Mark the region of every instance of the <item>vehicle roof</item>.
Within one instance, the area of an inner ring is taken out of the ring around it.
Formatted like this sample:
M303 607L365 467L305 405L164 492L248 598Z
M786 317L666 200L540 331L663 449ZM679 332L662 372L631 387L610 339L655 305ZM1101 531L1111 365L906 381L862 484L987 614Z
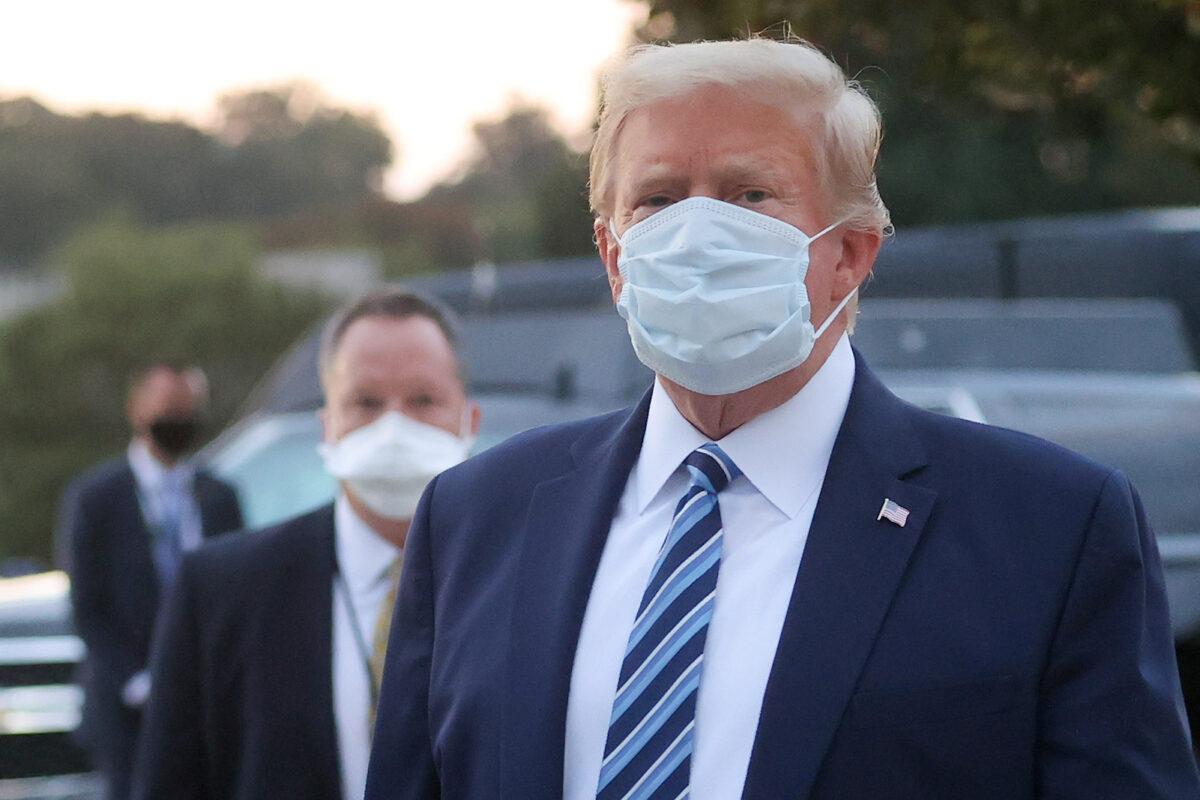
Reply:
M1169 303L1153 300L865 300L853 342L876 369L996 369L1089 370L1147 374L1189 371L1194 367L1177 310ZM602 404L634 398L649 382L651 374L635 357L623 322L610 306L594 309L554 309L503 314L479 313L463 317L460 352L473 393L525 394L569 399L577 397ZM316 409L323 403L317 370L318 333L314 332L300 342L275 366L249 400L245 412L283 413Z

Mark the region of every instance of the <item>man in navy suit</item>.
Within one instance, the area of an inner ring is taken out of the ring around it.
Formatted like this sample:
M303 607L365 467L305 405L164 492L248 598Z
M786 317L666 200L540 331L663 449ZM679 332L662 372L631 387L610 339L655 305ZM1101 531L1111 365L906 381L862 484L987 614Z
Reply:
M889 221L873 177L881 130L874 104L825 56L803 43L753 40L637 48L609 73L590 166L598 249L636 352L658 375L652 390L630 411L525 433L439 476L427 490L410 531L368 777L367 800L610 798L726 800L937 798L1196 798L1200 787L1188 740L1155 541L1137 495L1123 475L1035 438L920 411L889 394L847 342L848 306L871 269Z
M158 363L138 373L132 381L126 409L134 436L125 456L98 465L74 480L64 493L60 515L59 545L67 555L75 625L88 650L80 675L85 693L84 715L80 735L106 779L109 798L126 798L142 704L150 686L147 670L151 635L163 588L172 584L183 552L198 547L203 539L241 528L243 519L233 488L195 468L185 456L195 440L207 390L202 371Z
M186 557L176 586L167 602L155 640L150 690L132 795L140 800L223 800L227 798L355 800L363 795L375 706L406 532L421 492L432 475L464 459L478 424L478 408L467 399L455 351L456 333L446 312L429 301L398 288L368 293L336 314L326 326L320 352L320 375L327 403L320 413L325 435L321 448L327 469L341 482L336 502L264 530L216 542Z

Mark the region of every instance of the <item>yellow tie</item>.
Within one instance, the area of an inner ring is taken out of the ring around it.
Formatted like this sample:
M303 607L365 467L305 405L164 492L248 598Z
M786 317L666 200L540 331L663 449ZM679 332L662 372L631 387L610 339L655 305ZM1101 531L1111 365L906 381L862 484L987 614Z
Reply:
M375 685L373 695L377 699L381 689L382 677L388 640L397 594L402 558L398 557L388 570L389 590L385 597L377 619L374 631L370 664L371 668L371 678ZM370 709L370 725L373 732L377 707L373 703Z

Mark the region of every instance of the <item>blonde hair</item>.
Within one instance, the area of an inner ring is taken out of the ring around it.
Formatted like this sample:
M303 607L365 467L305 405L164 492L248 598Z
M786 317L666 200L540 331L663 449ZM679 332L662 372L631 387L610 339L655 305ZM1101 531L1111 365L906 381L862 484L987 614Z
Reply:
M779 41L763 38L745 40L705 42L676 45L641 45L630 49L601 78L602 101L599 122L590 158L589 199L593 211L607 220L613 213L610 169L615 142L625 119L635 109L661 101L682 97L706 85L732 87L770 105L818 115L819 140L815 148L818 174L834 219L847 218L850 228L886 234L890 228L890 215L879 195L874 171L881 141L881 124L877 107L857 82L847 79L841 68L810 44L798 39Z

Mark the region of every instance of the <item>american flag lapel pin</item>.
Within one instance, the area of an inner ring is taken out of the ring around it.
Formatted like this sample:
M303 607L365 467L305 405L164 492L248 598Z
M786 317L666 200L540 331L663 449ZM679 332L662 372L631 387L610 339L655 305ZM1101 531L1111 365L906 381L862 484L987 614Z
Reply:
M890 499L885 499L876 521L886 519L900 527L905 526L910 513L908 509L901 506Z

